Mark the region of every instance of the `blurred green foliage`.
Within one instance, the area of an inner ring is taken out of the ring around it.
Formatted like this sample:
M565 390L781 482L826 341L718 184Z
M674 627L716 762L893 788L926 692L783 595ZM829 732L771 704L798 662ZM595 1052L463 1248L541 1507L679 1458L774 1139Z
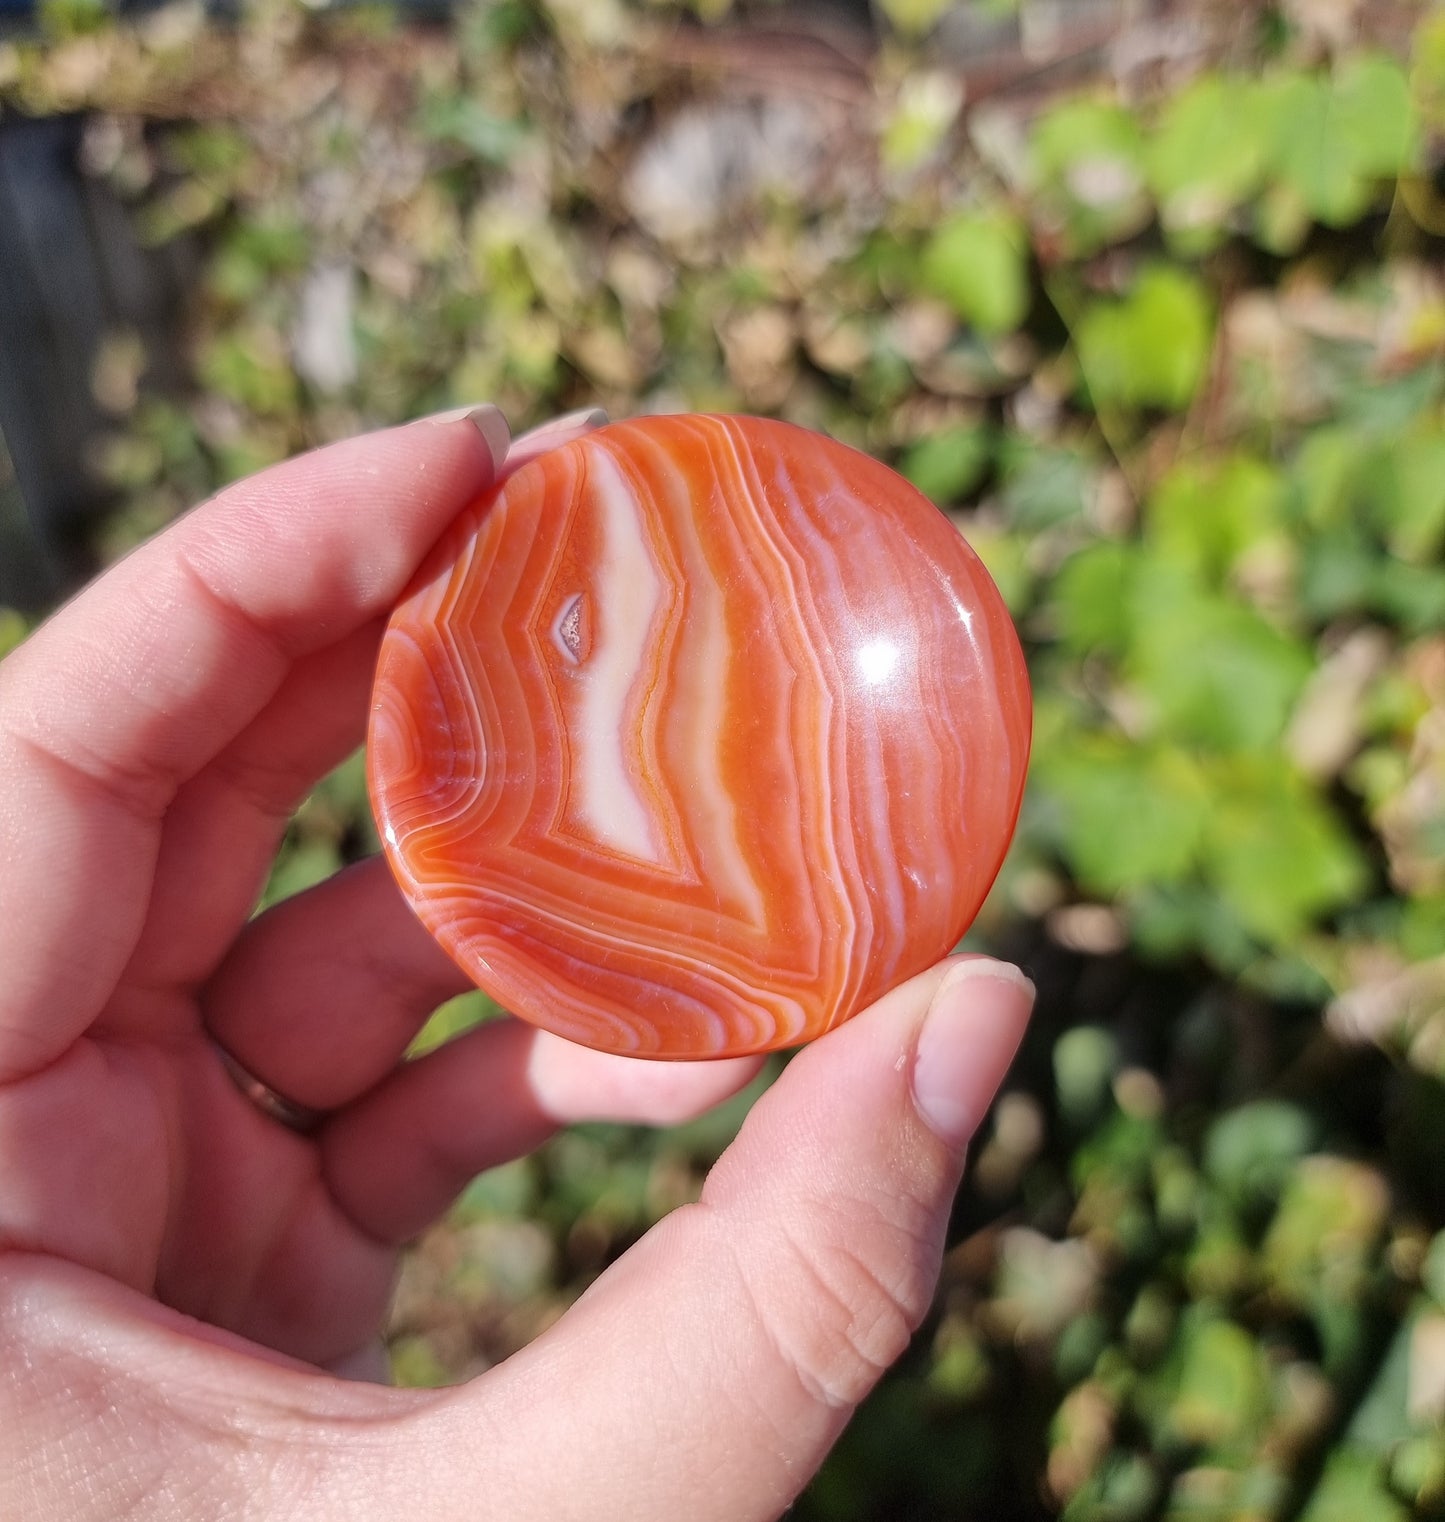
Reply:
M1388 6L1394 33L1356 6L1202 7L1193 45L1065 88L970 93L931 49L936 27L964 8L1004 21L1027 4L881 0L879 54L851 86L810 87L806 53L783 89L714 43L751 35L727 5L475 3L447 29L414 30L369 9L323 19L265 0L224 34L180 10L124 32L74 3L51 5L46 43L0 45L3 109L95 111L93 170L127 198L148 241L197 240L191 389L177 396L141 384L96 456L127 504L104 540L114 554L225 480L327 439L453 403L496 398L518 428L571 406L761 410L825 429L894 463L951 514L996 575L1028 645L1037 694L1036 760L1019 840L971 941L1023 958L1042 990L1034 1035L976 1150L934 1315L797 1509L803 1518L1336 1519L1445 1515L1445 278L1445 10ZM419 1384L463 1376L518 1347L649 1224L689 1197L746 1111L749 1097L673 1134L588 1127L484 1178L410 1257L392 1329L397 1375ZM301 889L375 845L357 760L324 782L293 823L266 901ZM492 1013L477 995L444 1010L423 1045Z

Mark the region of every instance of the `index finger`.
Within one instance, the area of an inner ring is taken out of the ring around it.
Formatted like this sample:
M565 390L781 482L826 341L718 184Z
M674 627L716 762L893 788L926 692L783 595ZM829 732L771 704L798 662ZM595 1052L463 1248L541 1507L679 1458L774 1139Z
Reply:
M301 457L227 489L110 570L0 665L0 863L0 1082L37 1069L58 1056L100 1012L128 960L143 924L165 810L176 789L236 736L274 695L295 660L331 645L389 608L445 525L493 479L507 444L505 423L492 408L482 422L422 423L365 436Z

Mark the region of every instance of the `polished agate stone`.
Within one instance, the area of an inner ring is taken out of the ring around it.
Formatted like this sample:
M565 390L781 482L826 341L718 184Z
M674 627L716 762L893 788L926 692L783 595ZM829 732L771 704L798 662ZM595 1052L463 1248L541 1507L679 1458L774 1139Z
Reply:
M460 516L421 569L384 634L370 720L369 779L385 852L413 910L457 962L504 1007L531 1022L593 1047L650 1057L710 1057L786 1047L817 1036L951 950L976 914L1002 862L1019 810L1030 738L1029 684L1012 622L985 569L946 518L911 485L867 456L793 426L743 417L669 416L612 424L526 464Z

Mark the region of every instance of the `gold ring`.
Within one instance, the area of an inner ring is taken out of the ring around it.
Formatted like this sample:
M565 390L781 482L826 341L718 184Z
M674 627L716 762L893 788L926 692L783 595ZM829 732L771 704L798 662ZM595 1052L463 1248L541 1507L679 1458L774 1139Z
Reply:
M243 1096L262 1112L294 1132L304 1135L313 1132L324 1118L324 1112L301 1104L288 1098L272 1088L242 1065L223 1047L212 1038L212 1044L224 1067Z

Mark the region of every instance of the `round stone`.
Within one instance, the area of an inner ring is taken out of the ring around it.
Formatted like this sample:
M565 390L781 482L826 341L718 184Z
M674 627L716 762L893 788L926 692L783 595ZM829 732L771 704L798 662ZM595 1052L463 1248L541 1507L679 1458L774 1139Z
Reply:
M791 425L742 417L672 416L615 423L530 461L463 513L432 552L393 617L383 640L372 706L367 774L384 847L400 887L424 924L472 978L510 1012L583 1044L646 1057L716 1057L791 1046L821 1034L952 949L977 913L1005 855L1020 808L1030 740L1030 686L1012 621L982 564L944 516L908 482L865 455Z

